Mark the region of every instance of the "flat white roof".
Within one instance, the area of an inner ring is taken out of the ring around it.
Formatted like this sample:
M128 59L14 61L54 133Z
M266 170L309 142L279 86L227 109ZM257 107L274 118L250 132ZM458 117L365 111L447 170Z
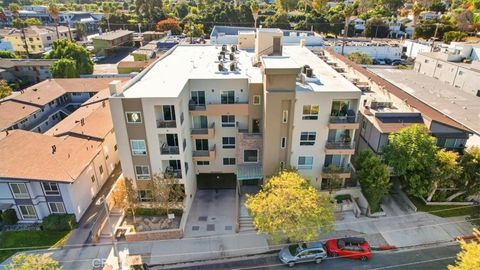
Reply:
M138 78L132 79L137 81L132 84L123 92L123 96L128 97L178 97L185 85L189 79L248 79L253 83L262 83L262 78L260 68L252 66L252 58L255 53L241 50L236 53L235 56L237 63L237 70L234 72L229 71L219 72L218 67L219 63L218 56L221 50L221 46L209 45L178 45L170 54L156 62L144 75L140 74ZM225 69L229 69L231 61L227 60L225 64ZM229 59L228 52L225 58Z
M300 69L301 67L302 66L298 64L289 57L285 56L265 56L261 58L265 69Z
M299 66L309 65L313 70L314 77L318 80L312 80L301 87L297 87L297 91L301 91L336 92L355 92L362 93L359 89L330 66L307 48L299 46L283 46L283 56L290 56L292 61Z

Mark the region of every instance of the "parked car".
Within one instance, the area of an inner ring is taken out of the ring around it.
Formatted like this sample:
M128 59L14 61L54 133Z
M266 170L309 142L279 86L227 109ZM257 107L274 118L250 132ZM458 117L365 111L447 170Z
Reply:
M336 257L338 256L343 257L357 259L364 261L371 259L372 255L369 244L364 238L352 237L347 238L335 239L326 241L326 249L329 256Z
M279 259L285 264L292 267L297 263L310 262L314 262L319 263L327 257L327 253L324 248L322 243L318 242L312 242L308 243L304 243L292 245L285 247L280 251L279 255Z
M92 60L95 64L96 63L105 59L107 57L103 56L94 56L93 58L92 56Z
M394 60L393 60L391 64L391 65L396 66L401 65L399 64L403 64L402 60L398 59Z

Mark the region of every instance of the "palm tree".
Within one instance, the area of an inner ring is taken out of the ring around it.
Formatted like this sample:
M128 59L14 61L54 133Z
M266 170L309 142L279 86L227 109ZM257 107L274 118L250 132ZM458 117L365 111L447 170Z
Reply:
M348 4L346 5L345 5L342 11L342 15L343 15L345 20L344 25L344 36L343 34L344 39L342 43L342 55L344 55L344 49L345 41L345 37L348 36L348 30L351 16L352 16L355 10L355 8L352 4Z
M110 33L110 23L109 21L112 10L109 4L108 3L104 3L102 6L102 9L104 14L107 21L107 28Z
M412 24L413 22L412 39L414 39L415 38L416 26L418 18L421 13L424 9L424 8L420 3L416 2L415 2L413 6L412 5L411 13L413 16Z
M75 27L77 35L77 38L81 41L83 41L83 39L86 33L86 28L85 24L78 22L76 24L75 22Z
M257 26L257 21L259 13L259 6L256 0L253 0L250 5L250 7L254 20L254 28L258 27Z
M54 3L50 3L48 7L47 11L50 16L54 21L56 30L57 39L59 39L58 24L57 20L59 15L60 10L59 10L58 6Z
M14 18L14 23L17 24L13 26L21 29L22 34L24 43L24 47L26 52L26 56L27 60L29 58L29 54L27 41L26 37L25 30L24 31L25 26L24 22L19 18L19 13L21 9L21 8L18 4L14 3L10 3L8 6L8 8L12 14L12 15Z

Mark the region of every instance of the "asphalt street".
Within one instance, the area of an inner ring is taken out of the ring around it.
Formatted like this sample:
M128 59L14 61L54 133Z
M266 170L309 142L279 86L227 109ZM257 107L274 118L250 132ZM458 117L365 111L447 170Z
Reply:
M366 262L351 259L341 258L331 258L324 260L321 264L309 263L294 265L293 269L327 269L358 270L362 269L379 270L383 269L432 270L436 270L447 269L447 266L455 261L456 255L459 250L457 245L452 246L434 247L412 250L387 251L375 253L372 259ZM179 267L161 267L163 266L152 267L152 269L171 269L192 270L215 269L246 270L263 269L291 269L287 266L282 265L275 254L270 256L264 256L260 258L226 261L215 263L210 263L206 262L202 265Z

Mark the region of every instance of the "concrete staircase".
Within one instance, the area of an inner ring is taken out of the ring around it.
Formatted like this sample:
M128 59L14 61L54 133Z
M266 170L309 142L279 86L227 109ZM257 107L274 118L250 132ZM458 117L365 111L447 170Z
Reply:
M124 211L120 208L114 207L110 212L110 219L112 226L112 227L117 228L123 220L124 215ZM108 238L109 240L111 237L111 231L112 231L107 220L105 220L105 223L101 232L100 237L102 239Z
M245 204L246 196L241 195L240 200L240 210L239 221L240 227L239 231L242 232L250 232L255 231L254 225L253 224L253 220L250 216L247 209L246 210Z

